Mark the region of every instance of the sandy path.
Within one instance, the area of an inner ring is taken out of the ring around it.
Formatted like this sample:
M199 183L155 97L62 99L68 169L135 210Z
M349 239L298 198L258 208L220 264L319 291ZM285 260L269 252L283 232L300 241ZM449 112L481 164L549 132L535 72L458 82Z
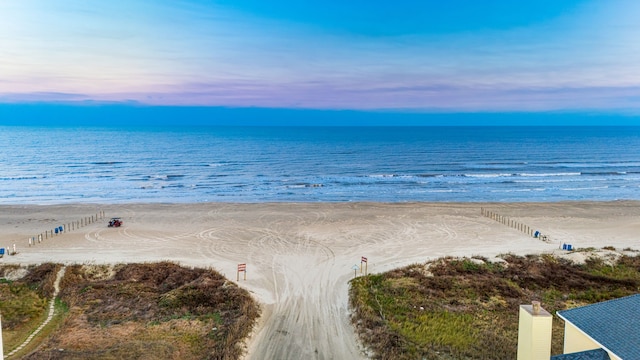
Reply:
M349 323L348 308L348 282L354 275L352 265L359 265L361 255L369 258L369 272L377 272L446 255L481 255L489 257L508 252L524 254L556 250L560 242L570 242L579 247L596 246L639 247L640 202L603 203L505 204L375 204L371 203L311 204L210 204L74 206L20 207L10 206L0 207L0 247L17 241L19 254L0 261L18 263L38 263L46 261L69 263L107 263L170 260L192 266L214 267L235 281L237 263L247 263L247 280L238 283L253 293L263 306L263 316L249 345L249 359L352 359L365 358ZM102 208L108 216L121 216L126 224L119 229L106 228L106 220L45 241L30 248L26 246L27 238L61 223L97 213ZM539 230L551 237L551 243L545 243L480 215L481 205Z
M66 268L63 266L58 272L54 284L54 292L49 302L49 308L48 315L45 319L35 331L29 335L25 341L5 356L8 358L11 357L20 351L29 344L52 319L55 314L55 300L60 290L60 283L65 274Z

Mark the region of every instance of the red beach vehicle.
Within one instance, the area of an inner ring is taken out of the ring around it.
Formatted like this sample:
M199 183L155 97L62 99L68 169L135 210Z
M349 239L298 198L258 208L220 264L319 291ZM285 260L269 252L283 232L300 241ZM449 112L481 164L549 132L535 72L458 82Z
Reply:
M108 224L108 227L119 227L121 226L123 222L122 222L121 218L117 217L114 217L113 219L112 217Z

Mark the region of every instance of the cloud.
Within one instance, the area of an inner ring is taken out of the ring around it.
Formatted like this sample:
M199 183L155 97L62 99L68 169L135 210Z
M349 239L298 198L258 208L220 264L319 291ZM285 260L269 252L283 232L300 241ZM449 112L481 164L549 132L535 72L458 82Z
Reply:
M636 20L640 7L624 0L590 3L535 21L481 28L482 22L466 28L459 25L450 33L444 23L437 31L395 31L387 32L345 31L346 27L332 27L325 22L327 14L317 17L310 25L281 9L274 15L267 7L254 12L243 12L242 8L189 1L115 1L103 2L24 0L0 4L0 10L10 21L0 23L0 47L7 56L0 57L0 97L5 101L129 101L160 105L258 106L336 109L407 109L468 111L576 109L585 108L620 109L640 107L636 102L640 81L640 27Z
M37 102L72 102L87 101L91 99L91 97L86 95L79 94L52 92L35 92L33 93L17 93L0 95L0 103L14 103Z

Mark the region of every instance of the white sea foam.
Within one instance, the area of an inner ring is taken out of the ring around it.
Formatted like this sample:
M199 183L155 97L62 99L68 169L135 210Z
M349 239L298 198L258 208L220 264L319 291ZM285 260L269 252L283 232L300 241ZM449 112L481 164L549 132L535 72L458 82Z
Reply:
M518 174L518 176L527 177L545 177L566 176L579 176L582 174L579 172L562 172L558 173L524 173Z
M321 128L307 129L282 127L253 129L201 129L192 132L182 129L177 136L169 130L85 129L62 129L0 128L0 203L130 202L185 202L218 201L245 202L282 201L529 201L640 199L640 162L636 159L640 151L640 139L633 130L614 128L532 128L525 134L518 129L500 128L500 139L496 138L495 129L439 128ZM37 137L37 142L23 142Z

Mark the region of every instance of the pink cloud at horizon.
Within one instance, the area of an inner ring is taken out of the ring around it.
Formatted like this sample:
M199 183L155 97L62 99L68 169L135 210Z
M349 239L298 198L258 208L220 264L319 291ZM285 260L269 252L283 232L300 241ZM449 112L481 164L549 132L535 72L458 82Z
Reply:
M640 25L636 20L640 15L640 6L628 0L606 2L588 1L557 16L509 28L465 29L449 32L421 32L385 36L349 32L326 25L286 19L264 17L222 4L204 5L192 0L177 4L168 1L98 2L25 0L0 4L0 50L0 102L66 102L83 101L136 102L152 105L178 105L339 109L401 109L433 111L536 111L581 109L635 111L640 109Z

